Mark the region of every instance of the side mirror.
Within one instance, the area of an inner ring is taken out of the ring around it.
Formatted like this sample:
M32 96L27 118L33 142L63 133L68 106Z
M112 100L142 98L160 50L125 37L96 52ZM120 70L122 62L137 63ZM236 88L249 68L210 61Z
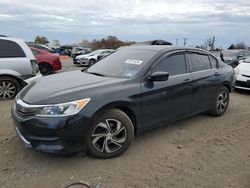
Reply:
M236 59L244 59L244 55L238 55Z
M153 81L164 81L168 80L169 76L169 73L167 72L155 72L150 75L152 76L149 76L148 80Z

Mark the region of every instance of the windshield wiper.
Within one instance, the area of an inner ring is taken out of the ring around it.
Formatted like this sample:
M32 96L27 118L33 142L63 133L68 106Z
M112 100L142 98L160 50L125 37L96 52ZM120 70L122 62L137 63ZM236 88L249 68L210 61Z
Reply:
M106 76L100 73L92 72L85 71L87 72L85 73L92 74L98 76L106 77Z

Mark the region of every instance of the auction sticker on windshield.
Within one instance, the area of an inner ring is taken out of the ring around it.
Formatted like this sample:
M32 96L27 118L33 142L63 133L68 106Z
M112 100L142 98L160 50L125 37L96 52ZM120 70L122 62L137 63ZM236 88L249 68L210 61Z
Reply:
M124 62L127 64L140 65L144 62L141 60L128 59Z

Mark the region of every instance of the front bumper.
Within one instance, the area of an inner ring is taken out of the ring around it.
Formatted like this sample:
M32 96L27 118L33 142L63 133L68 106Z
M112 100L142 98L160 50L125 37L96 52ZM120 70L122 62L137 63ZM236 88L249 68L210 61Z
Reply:
M88 66L89 64L89 59L74 59L74 64L80 64L84 66Z
M32 148L37 151L39 151L56 154L68 154L78 152L87 152L86 139L89 128L93 123L93 119L85 117L79 114L70 117L50 118L32 116L30 117L24 117L17 113L14 106L12 109L12 117L14 121L16 131L18 136L27 148Z
M241 75L237 75L235 86L235 88L241 89L250 90L250 75L249 77Z

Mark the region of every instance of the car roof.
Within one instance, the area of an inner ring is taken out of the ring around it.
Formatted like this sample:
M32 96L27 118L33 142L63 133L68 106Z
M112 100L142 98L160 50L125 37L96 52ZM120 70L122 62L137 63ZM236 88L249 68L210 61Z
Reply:
M166 52L171 51L184 50L195 51L200 52L209 53L209 51L197 48L183 47L172 46L164 45L144 45L140 46L126 46L119 48L122 49L128 49L147 50L159 52Z

